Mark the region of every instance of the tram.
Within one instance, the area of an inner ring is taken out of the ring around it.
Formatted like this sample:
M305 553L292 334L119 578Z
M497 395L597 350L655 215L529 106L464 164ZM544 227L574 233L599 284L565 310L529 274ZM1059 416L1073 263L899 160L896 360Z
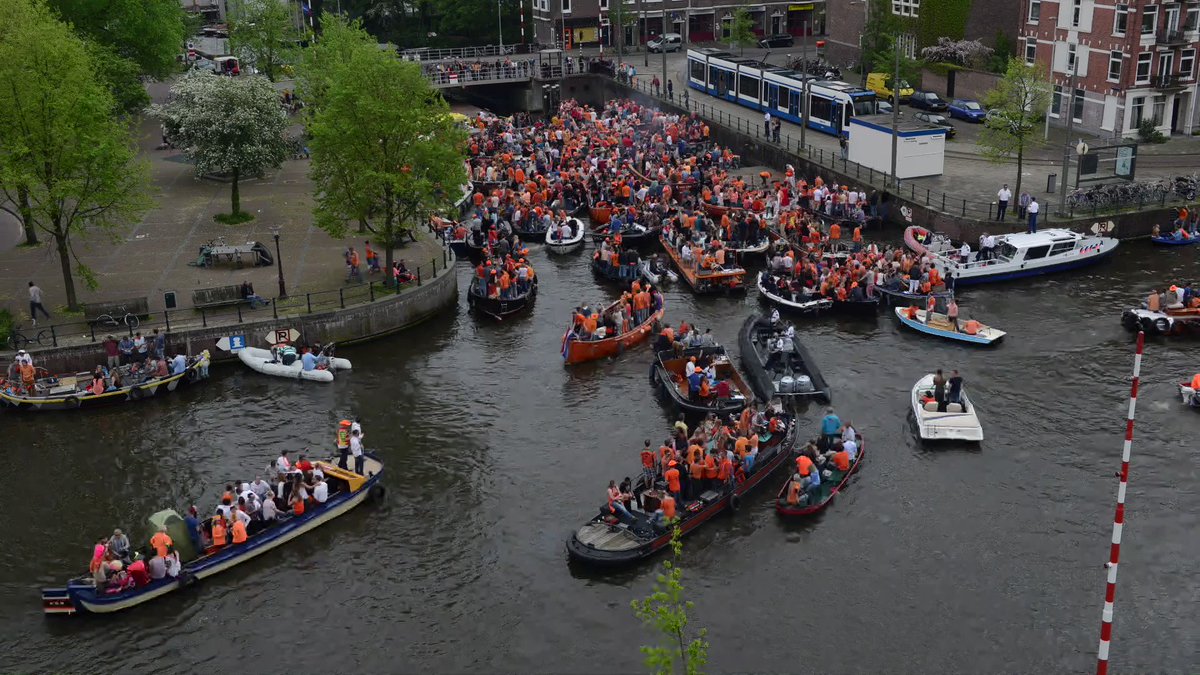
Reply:
M713 48L688 49L688 85L694 89L757 111L769 111L772 115L798 124L802 123L803 108L801 104L806 81L809 101L808 127L828 134L839 135L849 128L851 118L857 115L875 114L877 110L875 92L841 81L821 79L798 71L766 64L754 59L737 57L729 52Z

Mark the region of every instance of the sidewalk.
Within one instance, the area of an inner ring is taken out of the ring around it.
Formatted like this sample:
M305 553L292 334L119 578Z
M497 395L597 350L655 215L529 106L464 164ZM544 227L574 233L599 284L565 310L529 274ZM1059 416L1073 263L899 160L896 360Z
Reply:
M201 246L219 237L229 244L259 241L275 254L271 225L281 226L280 247L287 294L302 297L305 292L332 291L346 286L343 250L352 244L363 256L363 243L370 233L336 240L312 224L312 185L307 176L309 160L290 160L265 178L241 181L241 207L257 217L250 223L230 227L213 221L213 215L230 210L230 186L226 183L198 179L179 150L155 150L161 139L158 122L146 118L139 127L141 155L150 162L156 206L113 243L95 233L75 243L80 259L95 271L100 287L89 292L77 276L75 283L80 302L148 297L151 312L164 310L164 292L175 291L179 307L190 307L192 290L251 282L259 295L273 299L278 293L277 266L239 268L226 264L208 268L192 267ZM0 292L0 305L12 310L19 324L28 324L27 283L32 280L40 286L52 317L42 325L75 321L80 317L61 315L65 294L58 257L51 246L7 248L23 240L16 222L0 221ZM396 259L406 259L410 268L429 265L434 257L442 265L442 247L429 237L396 251ZM149 88L154 101L165 99L168 84L156 83Z

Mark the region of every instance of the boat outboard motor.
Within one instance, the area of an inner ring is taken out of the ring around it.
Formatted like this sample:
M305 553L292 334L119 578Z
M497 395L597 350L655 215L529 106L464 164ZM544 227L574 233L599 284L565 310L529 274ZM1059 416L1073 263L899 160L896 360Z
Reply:
M792 393L810 393L816 390L815 389L810 377L806 375L796 375L794 381Z

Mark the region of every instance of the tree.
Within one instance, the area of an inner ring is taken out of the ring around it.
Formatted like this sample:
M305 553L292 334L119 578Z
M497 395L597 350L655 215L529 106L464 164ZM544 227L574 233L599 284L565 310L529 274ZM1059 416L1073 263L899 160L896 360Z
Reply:
M1020 194L1022 182L1024 153L1027 147L1041 142L1036 131L1050 100L1050 85L1045 74L1050 70L1043 64L1028 65L1023 59L1011 58L1004 76L984 98L984 104L989 113L978 142L983 154L993 161L1001 161L1015 154L1017 163L1014 194Z
M236 13L230 23L230 49L246 62L255 66L271 81L275 81L285 66L292 64L296 47L297 33L290 4L285 4L277 0L243 0L238 4Z
M948 63L975 68L984 68L995 52L992 48L984 45L980 39L970 40L955 40L945 37L939 37L936 45L926 47L921 50L922 58L926 61Z
M71 264L89 289L98 286L94 274L78 257L74 243L93 232L114 234L130 221L138 218L152 205L148 195L148 166L137 158L131 130L116 114L114 98L97 76L87 45L40 0L11 0L6 6L5 22L0 23L0 90L6 102L0 108L0 188L4 195L0 207L20 219L28 233L38 230L50 236L61 266L68 307L79 306Z
M385 264L390 270L394 249L426 222L431 215L449 208L467 177L464 166L466 133L450 116L448 104L430 86L417 64L401 60L393 51L377 49L372 38L356 26L345 26L342 33L332 27L339 19L326 22L326 33L335 35L313 46L314 54L300 65L302 81L323 86L307 117L312 155L311 175L316 187L315 223L334 237L346 236L348 222L359 222L385 249ZM316 66L328 71L317 75L309 70Z
M681 529L675 524L671 541L673 560L664 561L662 574L658 575L652 594L641 601L633 600L631 605L635 615L647 626L655 629L660 634L657 645L641 647L647 668L656 675L674 675L678 666L685 675L698 675L707 661L709 644L705 639L708 630L702 629L689 641L689 611L694 608L692 602L683 599L682 569L679 565L682 550Z
M231 176L231 214L217 216L218 221L231 224L251 220L253 216L240 210L239 181L246 176L260 176L270 169L278 168L287 155L288 143L284 135L289 122L277 92L266 78L257 76L226 77L195 69L173 86L171 100L167 104L151 106L147 112L162 119L169 137L184 150L200 176L218 174Z
M187 33L185 14L179 0L47 0L61 19L73 26L76 32L102 49L96 53L95 65L103 79L113 91L121 108L127 112L139 111L148 100L145 96L142 77L162 79L173 73Z
M611 4L610 19L610 26L614 33L614 39L618 52L618 61L623 60L623 49L625 42L626 27L635 25L639 19L636 11L626 6L630 0L615 0L615 4Z
M754 22L748 10L744 7L740 7L734 12L730 26L730 45L740 47L740 53L744 53L744 47L756 45L758 39L753 30Z

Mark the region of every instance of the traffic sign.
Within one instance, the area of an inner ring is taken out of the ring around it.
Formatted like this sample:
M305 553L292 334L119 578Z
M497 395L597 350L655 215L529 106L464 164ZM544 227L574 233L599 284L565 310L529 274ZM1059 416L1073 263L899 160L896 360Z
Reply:
M235 335L220 338L215 345L224 351L237 352L247 347L246 339L246 335Z
M907 206L902 206L900 210L902 214L906 221L910 223L913 222L913 212L911 208Z
M301 333L297 330L288 328L276 329L268 332L265 336L267 342L273 345L283 343L289 343L294 342L299 339Z

